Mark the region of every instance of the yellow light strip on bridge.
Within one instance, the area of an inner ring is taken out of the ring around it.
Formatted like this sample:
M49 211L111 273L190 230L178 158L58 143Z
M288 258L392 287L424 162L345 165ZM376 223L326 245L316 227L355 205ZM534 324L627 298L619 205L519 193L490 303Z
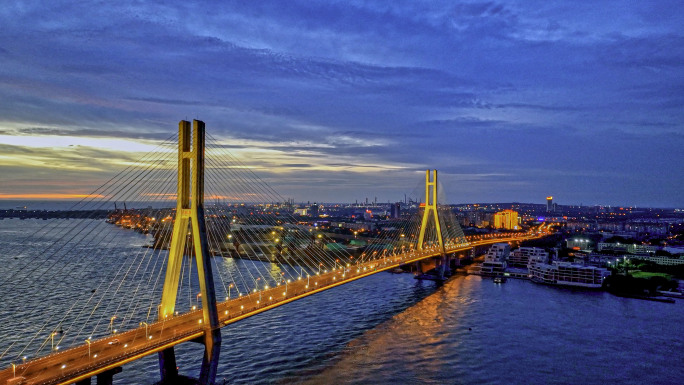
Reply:
M154 353L161 351L178 344L198 338L204 335L203 331L182 338L178 340L172 341L154 348L148 351L141 352L125 359L108 365L104 367L87 372L65 382L60 382L56 385L68 385L97 375L141 358Z

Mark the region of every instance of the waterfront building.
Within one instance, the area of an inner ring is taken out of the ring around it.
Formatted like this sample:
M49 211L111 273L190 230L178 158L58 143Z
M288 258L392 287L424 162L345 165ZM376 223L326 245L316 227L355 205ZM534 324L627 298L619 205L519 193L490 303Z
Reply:
M520 266L524 267L528 265L529 261L532 259L539 261L547 261L548 259L549 253L542 248L532 247L520 247L512 252L509 256L508 260L508 264L514 266Z
M531 280L535 282L547 284L591 288L601 288L605 279L611 274L608 269L600 268L593 266L586 266L564 262L555 261L551 264L543 263L537 263L529 265L529 275Z
M527 265L528 269L532 266L538 264L544 264L549 263L549 259L550 261L549 255L545 255L541 253L534 253L529 255L528 263ZM557 258L557 249L554 249L555 255Z
M507 243L496 243L491 246L486 254L480 270L483 275L490 274L498 275L503 273L507 266L506 260L508 259L510 252L510 245Z

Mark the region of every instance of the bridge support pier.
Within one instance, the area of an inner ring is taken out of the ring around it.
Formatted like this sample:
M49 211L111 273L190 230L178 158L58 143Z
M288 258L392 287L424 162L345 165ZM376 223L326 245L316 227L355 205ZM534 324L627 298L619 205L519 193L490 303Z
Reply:
M97 375L97 385L113 385L113 376L118 373L122 372L122 368L121 367L118 367L111 369Z
M415 278L420 279L438 281L443 281L452 274L449 264L449 257L445 256L437 256L419 261L415 263L418 274Z
M447 255L442 256L443 270L443 276L444 276L448 277L452 275L451 268L451 257L448 253Z
M172 384L177 381L178 377L178 373L174 347L170 347L158 353L161 379L161 383L166 384Z
M455 252L453 255L453 265L457 268L461 266L460 258L459 257Z
M221 344L220 328L211 330L207 330L205 336L205 350L199 377L200 384L207 385L213 385L216 377L218 365L218 361Z
M113 385L113 376L118 373L122 372L122 367L117 367L112 369L111 369L96 375L96 385ZM92 385L92 377L88 377L75 383L75 385Z

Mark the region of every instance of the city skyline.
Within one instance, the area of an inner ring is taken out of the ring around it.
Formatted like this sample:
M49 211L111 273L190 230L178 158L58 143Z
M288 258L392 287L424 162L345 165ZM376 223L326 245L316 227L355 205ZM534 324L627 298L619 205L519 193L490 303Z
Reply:
M101 182L176 132L178 119L204 119L208 132L283 195L299 201L348 202L377 197L381 202L402 200L406 189L420 184L425 169L438 169L450 203L481 202L516 202L542 203L549 194L560 204L683 207L684 165L683 94L684 35L680 31L684 13L674 2L575 4L560 2L451 2L323 3L217 3L208 8L192 3L141 4L122 2L83 7L57 1L47 6L38 2L13 3L0 10L3 31L0 35L0 118L0 167L3 177L0 199L76 198L90 192Z

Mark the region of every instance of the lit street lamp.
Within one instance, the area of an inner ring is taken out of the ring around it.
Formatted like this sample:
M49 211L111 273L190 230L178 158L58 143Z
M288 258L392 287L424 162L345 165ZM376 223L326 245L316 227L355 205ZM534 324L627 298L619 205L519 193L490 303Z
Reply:
M144 325L145 327L145 333L146 339L150 338L148 336L148 325L149 327L148 323L143 321L144 322L140 322L140 326Z

